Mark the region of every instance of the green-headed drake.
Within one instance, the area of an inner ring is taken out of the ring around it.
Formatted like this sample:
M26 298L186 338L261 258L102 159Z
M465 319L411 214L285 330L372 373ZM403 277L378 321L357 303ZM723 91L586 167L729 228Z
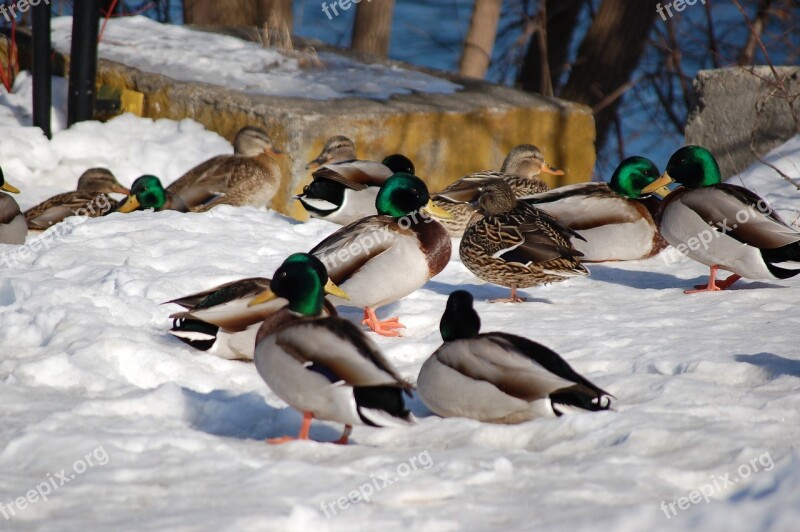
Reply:
M800 273L800 269L790 269L786 266L800 266L800 233L787 225L761 197L744 187L723 183L718 163L708 150L691 144L680 149L672 155L663 176L643 190L646 194L675 182L682 185L666 196L659 211L659 226L661 233L670 244L692 259L710 267L710 276L707 285L700 285L686 293L724 290L742 277L750 279L787 279ZM727 279L719 281L715 278L719 269L734 272Z
M344 136L334 136L328 140L319 156L307 164L306 169L315 169L312 175L312 182L304 188L303 193L296 196L310 216L345 225L365 217L377 214L375 204L378 191L387 179L396 173L415 173L414 165L408 158L400 154L390 155L380 162L356 159L354 141Z
M165 190L159 178L152 175L143 175L135 180L131 186L129 195L117 208L117 212L127 213L139 210L143 210L152 209L156 211L171 210L175 210L181 212L188 212L189 208L185 202L180 196L173 192Z
M12 244L19 245L24 244L28 231L27 224L18 204L14 198L6 193L0 192L0 244ZM17 188L6 182L2 169L0 167L0 190L11 193L16 194L20 192Z
M403 401L403 392L411 393L412 387L382 354L376 345L354 323L338 317L323 317L325 293L324 284L310 262L289 261L281 265L273 276L270 288L250 303L256 306L280 297L288 303L277 312L267 317L257 334L254 362L260 375L274 393L292 407L303 413L303 421L298 438L284 437L267 440L271 443L281 443L296 439L308 439L310 425L313 418L343 423L345 427L343 435L336 443L347 443L352 426L358 424L377 427L408 424L415 421Z
M446 218L448 214L435 207L430 200L426 185L419 177L400 172L387 179L376 197L375 208L379 214L361 219L342 228L324 240L310 251L326 265L331 280L349 294L350 302L334 299L337 305L349 305L364 308L365 316L364 323L377 333L387 336L399 336L395 329L403 328L396 317L381 321L375 316L375 309L394 302L414 292L443 270L451 256L451 240L443 226L424 213Z
M522 337L502 332L480 333L480 319L473 307L473 296L465 291L455 291L449 297L440 324L440 332L444 342L423 364L417 382L420 397L430 410L442 417L466 417L484 422L514 424L541 417L551 417L578 411L596 411L609 409L611 396L579 374L555 352L537 343Z
M463 234L459 250L462 262L471 272L484 281L510 288L510 298L494 300L498 302L522 302L526 300L517 295L517 289L562 281L574 276L588 275L589 271L580 262L581 253L572 246L570 238L582 239L580 235L561 224L545 212L517 199L508 183L501 179L494 179L481 186L477 212Z
M92 217L99 217L109 213L116 209L117 201L108 194L114 193L127 195L131 192L119 183L114 175L110 170L103 168L92 168L85 171L79 178L76 190L56 195L29 209L24 213L29 229L33 231L42 231L72 215Z
M187 310L170 315L174 325L169 332L192 347L226 359L243 360L253 360L256 334L264 320L287 305L287 300L279 298L260 304L252 304L258 295L269 289L271 280L263 277L253 277L226 283L204 291L179 298L168 302L182 306ZM302 268L311 267L327 292L346 299L346 294L329 281L325 267L316 257L303 253L296 253L287 258L283 264L288 267L295 264ZM336 315L335 307L326 298L324 307L325 315Z
M580 234L585 240L573 238L572 245L584 255L580 259L585 262L593 262L644 259L659 253L667 245L658 230L655 220L660 201L652 197L642 197L642 190L659 178L661 174L655 164L647 158L635 156L623 160L616 169L609 183L582 183L569 185L521 199L546 211L561 223ZM661 189L664 195L668 193L668 189Z
M477 201L483 186L493 179L503 179L509 184L517 197L527 196L549 190L547 184L539 178L543 173L557 176L564 175L563 171L552 168L546 162L538 147L528 144L524 144L515 147L508 153L499 172L489 171L477 172L461 178L433 196L434 204L450 213L454 219L441 221L452 237L461 237L475 211L473 204Z

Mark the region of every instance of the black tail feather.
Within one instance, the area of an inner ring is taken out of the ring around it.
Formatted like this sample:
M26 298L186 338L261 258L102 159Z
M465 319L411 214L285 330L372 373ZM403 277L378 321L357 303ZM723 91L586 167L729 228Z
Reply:
M609 395L596 395L588 393L586 389L580 386L572 386L550 394L550 398L553 409L557 416L561 416L563 412L559 411L558 406L563 405L578 408L589 411L601 411L610 409L611 400Z
M360 409L365 408L385 411L391 415L403 419L408 419L410 412L405 406L403 398L403 391L401 388L392 386L374 386L370 387L355 387L353 391L357 406L359 407L359 415L364 423L371 426L377 426L361 414Z
M171 333L185 343L196 349L203 351L208 351L214 344L219 330L218 326L200 320L192 319L177 319L173 321L173 326L170 330ZM208 338L192 338L184 333L198 333L198 336L205 336Z
M775 263L794 262L800 263L800 241L773 249L762 249L761 252L762 257L768 269L773 275L779 279L786 279L794 276L800 274L800 269L788 269L776 266Z

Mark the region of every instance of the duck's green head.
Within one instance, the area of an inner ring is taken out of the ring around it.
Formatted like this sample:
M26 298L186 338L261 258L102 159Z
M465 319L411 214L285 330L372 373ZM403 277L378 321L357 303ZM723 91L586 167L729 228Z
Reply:
M0 190L12 193L19 193L20 190L6 182L3 173L2 168L0 168Z
M712 154L705 148L694 145L689 145L681 148L672 155L669 161L665 172L660 179L645 188L644 192L652 191L659 187L664 187L673 182L677 182L687 188L698 188L722 183L721 173L717 162Z
M167 194L160 181L157 177L150 175L143 175L135 180L131 187L129 196L122 205L118 208L119 212L127 213L137 210L150 209L159 210L165 206L167 198Z
M471 338L479 334L481 325L479 316L473 307L473 296L468 292L459 290L451 293L448 299L445 311L440 322L440 332L442 337L445 342Z
M656 165L650 160L644 157L634 156L625 159L618 166L613 174L609 184L610 188L623 197L634 199L641 197L643 194L643 189L657 180L658 180L661 174Z
M436 217L448 219L453 217L449 213L435 206L432 202L426 185L419 177L406 173L396 173L385 181L376 198L376 208L378 213L395 218L401 218L417 211L422 210Z
M289 303L289 309L301 315L310 317L317 316L321 313L326 292L348 300L347 294L330 281L324 264L316 257L307 253L296 253L287 257L275 273L270 283L270 288L255 297L248 305L253 306L265 303L279 297L286 299Z
M402 173L415 174L415 167L412 161L402 154L393 154L384 158L382 164L388 167L393 173Z

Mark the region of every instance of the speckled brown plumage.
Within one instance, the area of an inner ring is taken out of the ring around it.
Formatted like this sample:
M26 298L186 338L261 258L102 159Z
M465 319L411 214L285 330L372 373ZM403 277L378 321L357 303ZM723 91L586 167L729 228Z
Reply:
M512 300L516 300L515 289L562 281L575 275L587 275L588 271L579 261L580 253L572 247L569 238L576 235L545 213L529 205L517 201L509 185L499 178L482 188L479 203L479 211L474 216L464 233L460 247L460 255L463 263L473 274L485 281L512 289Z
M538 177L542 172L557 175L563 175L561 171L550 168L544 160L539 149L532 145L519 145L510 151L505 160L500 172L487 171L470 174L456 181L434 196L433 200L436 205L453 215L453 220L440 220L452 237L461 237L475 209L471 204L477 201L482 187L489 181L495 179L502 179L508 183L517 198L546 191L549 187Z
M109 170L102 168L92 168L83 173L78 181L77 190L56 195L29 209L24 213L29 229L33 231L42 231L70 216L76 215L91 217L99 217L114 211L117 206L117 202L107 194L111 193L128 194L129 190L121 185Z
M247 127L238 132L235 144L237 153L215 157L194 168L166 188L167 192L179 195L192 212L203 212L219 205L252 206L266 206L277 191L281 177L280 167L274 157L281 152L274 148L266 132L259 128Z

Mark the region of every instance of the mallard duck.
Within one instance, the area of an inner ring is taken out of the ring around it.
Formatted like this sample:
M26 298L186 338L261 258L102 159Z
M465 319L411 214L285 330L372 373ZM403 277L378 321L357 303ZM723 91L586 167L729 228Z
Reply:
M481 188L492 179L503 179L509 184L517 197L527 196L548 190L548 186L538 177L543 173L554 175L564 175L563 171L551 168L545 161L539 149L535 145L524 144L515 147L508 153L499 172L489 171L477 172L461 178L433 196L434 204L453 215L452 220L442 222L452 237L461 237L475 209L472 205L479 197Z
M353 323L338 317L322 317L324 296L323 284L314 268L306 262L285 263L275 272L269 289L250 303L257 306L279 297L288 301L288 305L266 318L257 335L254 360L258 372L275 394L291 406L303 413L303 422L298 438L284 437L267 440L271 443L281 443L296 439L308 439L312 418L345 423L344 433L336 443L346 444L353 424L362 424L376 427L412 423L414 419L403 403L403 391L410 393L412 387L383 356L375 344Z
M540 417L551 417L578 411L597 411L609 409L612 396L579 374L555 352L537 343L522 337L502 332L480 333L480 319L473 307L473 296L465 291L455 291L449 297L440 324L440 332L444 342L424 363L418 377L417 385L421 399L430 410L441 417L464 417L492 423L516 424Z
M319 166L312 174L313 181L303 189L303 193L295 197L312 217L321 218L343 225L351 223L367 216L375 215L375 200L379 189L387 178L397 173L415 174L414 165L408 158L400 154L394 154L385 158L382 163L356 159L354 143L348 137L337 136L329 139L320 155L306 166L306 169Z
M561 223L580 234L585 240L572 237L571 242L574 248L582 253L581 262L592 262L645 259L658 253L667 246L655 223L655 216L660 202L652 197L642 197L642 189L659 178L660 172L653 162L643 157L631 157L622 161L616 169L609 183L584 183L568 185L519 199L545 211Z
M129 196L117 207L117 212L127 213L139 210L155 209L155 211L174 210L181 212L188 212L188 206L180 196L173 192L164 189L160 179L151 175L143 175L135 180L131 187Z
M663 201L659 212L658 221L661 233L670 244L692 259L710 267L709 283L684 292L689 293L724 290L742 277L750 279L787 279L800 273L800 269L787 269L791 264L800 267L800 232L788 226L761 197L744 187L723 183L718 164L710 152L699 146L690 145L680 149L671 156L666 171L661 178L645 188L643 192L648 193L668 185L674 181L682 186L669 193ZM728 278L719 281L715 278L719 269L733 272Z
M581 253L571 245L570 238L583 239L579 234L562 225L545 212L523 202L519 202L507 181L495 178L482 187L478 203L478 211L464 233L460 246L460 256L463 263L471 272L484 281L511 288L510 298L494 300L497 302L521 302L526 299L517 296L516 289L561 281L577 275L588 275L588 271L580 262Z
M274 147L266 131L258 127L248 126L239 131L234 142L235 154L217 156L190 170L183 176L168 186L166 191L179 195L193 212L204 212L218 205L251 206L259 207L268 205L278 189L281 178L281 172L275 157L282 153Z
M26 222L17 202L14 198L4 193L0 193L0 244L12 244L19 245L24 244L28 230ZM2 169L0 167L0 190L16 194L20 192L17 188L6 182Z
M396 329L404 327L396 317L381 321L376 316L375 309L396 301L419 289L430 279L442 271L449 261L451 253L451 240L439 222L423 215L422 211L436 216L447 217L447 213L439 211L431 202L426 186L420 178L410 174L398 173L386 180L376 198L377 215L364 218L342 228L324 240L310 251L326 265L331 280L350 295L350 303L333 298L335 303L363 307L365 312L364 323L380 335L398 336Z
M54 196L32 208L24 213L29 230L42 231L72 215L92 217L99 217L112 211L116 208L117 202L107 194L114 193L127 195L131 192L119 183L113 173L104 168L91 168L83 173L79 178L76 190Z
M256 334L264 319L286 306L287 300L275 299L260 305L249 305L257 296L270 288L270 278L254 277L226 283L205 291L186 296L167 302L182 306L187 310L170 315L174 322L170 333L195 348L226 359L239 360L253 360ZM324 265L316 257L303 253L296 253L284 260L284 265L293 264L310 265L318 275L327 292L343 298L347 295L329 281ZM324 309L326 315L333 316L337 315L335 308L326 298Z

